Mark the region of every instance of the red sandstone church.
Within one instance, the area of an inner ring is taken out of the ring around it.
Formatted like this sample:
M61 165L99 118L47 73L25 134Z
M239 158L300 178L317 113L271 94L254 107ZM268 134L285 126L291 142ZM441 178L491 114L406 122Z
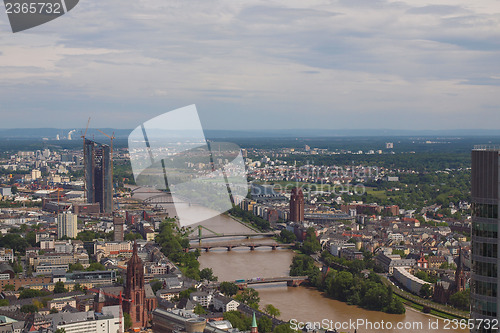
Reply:
M137 251L137 243L134 243L132 258L127 262L127 273L125 287L121 286L117 287L106 287L100 288L94 304L95 312L101 312L103 306L116 305L122 302L123 308L123 312L130 315L132 323L132 328L137 331L141 328L150 326L150 322L152 319L152 312L157 306L157 300L150 285L144 283L144 268L142 260L139 257Z

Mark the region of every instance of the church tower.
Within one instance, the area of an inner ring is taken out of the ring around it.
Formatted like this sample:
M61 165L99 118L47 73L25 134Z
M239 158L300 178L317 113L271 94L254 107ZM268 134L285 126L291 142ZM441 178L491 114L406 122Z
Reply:
M137 243L134 242L132 258L128 262L127 267L127 271L124 300L124 312L130 314L133 329L145 327L147 323L147 318L145 318L145 299L144 276L144 269L142 261L139 257L137 251Z

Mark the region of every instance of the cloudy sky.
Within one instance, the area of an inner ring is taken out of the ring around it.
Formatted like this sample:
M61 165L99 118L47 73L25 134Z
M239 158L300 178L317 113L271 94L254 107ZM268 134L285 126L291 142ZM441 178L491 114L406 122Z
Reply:
M85 127L88 116L101 127L133 128L151 117L187 105L196 104L203 124L208 129L374 128L401 129L440 129L481 128L500 129L500 2L496 0L438 0L430 2L423 0L388 1L384 0L167 0L80 0L79 4L67 14L49 23L26 31L12 34L5 11L0 12L0 127Z

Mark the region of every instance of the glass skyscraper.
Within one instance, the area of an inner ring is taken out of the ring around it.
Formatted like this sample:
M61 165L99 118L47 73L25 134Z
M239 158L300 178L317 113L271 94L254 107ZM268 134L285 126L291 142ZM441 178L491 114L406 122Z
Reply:
M475 146L471 155L471 176L472 224L472 264L471 287L471 319L488 319L498 327L499 312L498 291L499 277L498 252L500 240L498 236L499 218L499 171L500 147L484 146ZM498 329L484 327L477 327L479 321L474 321L476 327L471 332L498 332Z
M100 211L103 213L112 213L113 209L113 189L112 182L113 174L112 169L110 148L108 145L100 144L91 140L85 139L84 150L85 188L87 200L88 203L100 203Z

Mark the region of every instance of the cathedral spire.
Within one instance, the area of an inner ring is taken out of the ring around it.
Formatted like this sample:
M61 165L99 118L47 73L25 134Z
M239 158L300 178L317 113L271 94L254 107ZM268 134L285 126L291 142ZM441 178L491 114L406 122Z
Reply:
M251 331L249 332L253 333L257 333L258 331L258 327L255 315L255 312L253 312L252 323L251 327Z

